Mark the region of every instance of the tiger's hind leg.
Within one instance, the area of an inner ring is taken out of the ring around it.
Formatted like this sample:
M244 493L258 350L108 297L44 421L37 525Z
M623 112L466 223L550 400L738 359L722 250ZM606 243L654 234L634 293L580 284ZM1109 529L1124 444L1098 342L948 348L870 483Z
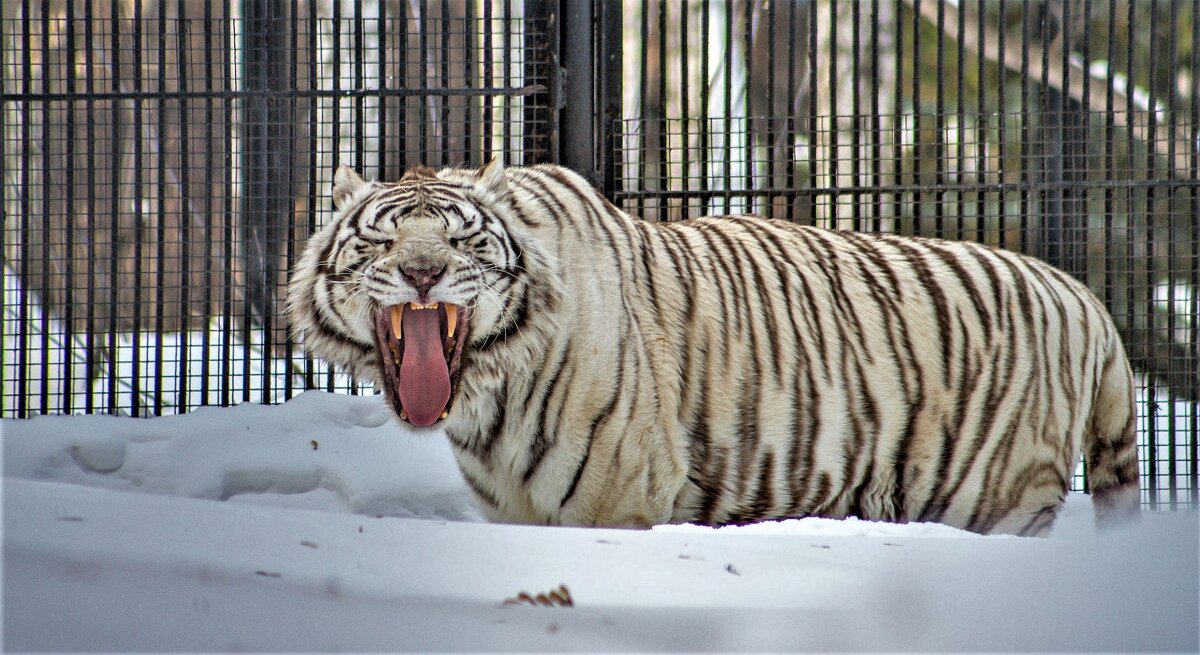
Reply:
M1058 511L1062 504L1061 498L1052 504L1046 505L1040 508L1019 510L1010 513L1012 529L998 529L993 532L1017 534L1019 536L1040 537L1048 535L1057 517Z
M1055 474L1053 482L1047 474L1040 484L1027 487L1020 497L1003 516L981 531L992 534L1009 534L1021 536L1047 536L1052 528L1069 488L1065 478Z
M1136 518L1140 512L1139 473L1137 457L1136 421L1131 373L1127 359L1118 351L1107 363L1103 371L1090 423L1083 444L1089 486L1097 524L1110 525Z

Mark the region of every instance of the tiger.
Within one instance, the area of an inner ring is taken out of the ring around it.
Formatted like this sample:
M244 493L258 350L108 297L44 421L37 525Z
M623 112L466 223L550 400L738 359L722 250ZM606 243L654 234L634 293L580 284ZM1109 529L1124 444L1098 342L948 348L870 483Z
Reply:
M395 182L367 181L344 164L333 175L333 219L311 235L289 278L286 303L294 335L307 353L376 386L402 425L419 432L445 433L465 483L489 521L520 524L642 528L670 522L717 526L804 517L940 523L983 534L1044 535L1049 531L1083 457L1098 524L1136 516L1140 508L1132 369L1110 315L1085 285L1038 259L976 243L831 230L747 214L651 223L630 217L573 171L553 164L506 167L495 158L481 168L414 166Z

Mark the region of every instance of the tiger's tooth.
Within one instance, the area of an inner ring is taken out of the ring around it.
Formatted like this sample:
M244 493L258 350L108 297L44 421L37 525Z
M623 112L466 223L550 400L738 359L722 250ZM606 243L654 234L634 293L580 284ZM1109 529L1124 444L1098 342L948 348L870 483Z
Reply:
M440 302L434 302L434 303L422 305L421 304L411 303L408 304L409 308L415 310L425 310L436 309L440 306Z
M402 309L400 305L395 305L390 308L392 332L396 340L401 340L403 335L402 332Z
M406 410L402 409L401 408L400 414L400 418L403 420L407 420L407 414Z
M453 337L455 333L457 322L457 308L456 304L446 303L447 317L447 337Z
M445 420L448 416L448 411L444 409L441 413L440 418Z

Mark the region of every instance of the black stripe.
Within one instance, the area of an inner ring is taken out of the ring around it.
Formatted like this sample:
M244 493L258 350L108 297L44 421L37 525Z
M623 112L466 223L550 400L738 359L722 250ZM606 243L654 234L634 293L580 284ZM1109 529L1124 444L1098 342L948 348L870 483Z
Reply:
M482 485L475 479L464 469L460 466L460 471L464 480L478 499L484 503L499 510L500 504L496 497L484 489Z
M1045 271L1054 270L1046 267L1030 264L1029 271L1032 277L1043 284L1044 292L1037 295L1049 297L1055 307L1059 337L1059 360L1058 381L1062 392L1066 394L1066 406L1068 410L1068 428L1074 424L1077 410L1080 405L1077 391L1078 387L1074 376L1075 370L1082 370L1082 360L1080 367L1075 367L1070 359L1075 351L1070 347L1069 336L1070 322L1068 318L1068 312L1061 295L1062 287L1052 285L1051 281L1044 275ZM1086 321L1084 321L1084 344L1090 344ZM1049 350L1041 351L1048 356ZM1079 353L1082 357L1086 353ZM1047 356L1047 367L1049 361Z
M956 391L954 413L952 420L952 424L960 427L965 425L966 420L965 415L971 398L977 389L982 373L978 364L980 350L967 344L960 351L961 355L959 364L960 372L960 381L953 387ZM961 312L957 312L959 327L963 334L968 334ZM972 357L973 353L976 357Z
M497 445L505 433L505 424L507 417L508 391L508 379L502 375L500 387L494 397L495 401L495 411L486 429L481 432L481 436L486 436L484 441L476 445L474 454L490 472L493 465L493 456Z
M1002 331L1005 327L1004 296L1004 287L997 272L994 252L976 244L970 243L962 244L974 258L986 276L992 292L992 306L995 311L995 326L989 325L989 345L991 340L990 330Z
M843 282L849 277L842 272L840 263L841 253L830 240L830 232L813 229L808 234L819 243L825 257L818 268L824 276L834 302L833 316L841 337L843 364L849 350L846 345L864 344L863 326L854 303L850 301ZM847 334L847 320L854 335Z
M618 270L617 283L617 297L623 300L628 298L625 284L627 279L631 280L635 278L633 262L629 262L629 268L627 271L625 259L621 256L623 252L633 253L637 251L634 245L632 232L628 227L626 215L609 203L603 201L603 197L593 188L589 186L582 188L575 183L578 178L572 179L563 168L555 166L545 166L551 177L569 192L575 195L586 214L593 229L601 233L609 246L615 264ZM625 238L625 250L617 246L617 236Z
M508 338L517 334L526 326L529 316L529 307L528 309L530 290L527 284L523 286L521 295L512 300L516 308L509 307L501 314L502 321L495 326L492 331L485 335L481 335L477 341L476 349L480 351L487 351L497 344L505 342Z
M590 186L583 188L579 187L576 183L577 178L567 175L566 170L560 167L545 167L549 176L568 191L573 194L584 207L592 221L593 228L609 233L610 241L613 236L605 219L621 225L624 213L606 201L600 193ZM627 230L622 230L626 237L630 237ZM618 251L614 246L614 252Z
M865 425L862 413L865 408L873 421L876 410L873 401L864 396L866 382L859 356L859 350L866 345L861 322L856 309L846 293L843 282L848 277L841 269L839 261L841 254L824 231L812 230L810 234L821 246L826 258L820 268L834 299L835 308L833 315L839 336L840 368L848 397L845 403L845 409L850 421L851 433L845 436L842 444L843 454L842 488L838 496L852 494L858 478L858 469L863 460L864 444L869 428Z
M692 274L689 256L677 256L672 242L681 240L682 236L678 232L663 230L652 230L648 234L656 235L673 268L670 275L664 276L667 280L677 283L685 305L682 320L678 321L670 319L663 321L663 330L670 337L672 346L679 354L679 371L683 374L680 383L680 402L678 415L681 419L690 409L686 404L693 384L699 376L694 374L692 351L698 346L702 347L701 340L693 338L695 325L695 279Z
M322 330L314 335L315 336L332 341L344 346L350 347L357 350L361 353L359 357L368 357L374 348L374 344L366 344L358 341L346 334L336 327L328 323L324 316L318 313L316 316L316 325Z
M944 248L937 241L925 241L924 243L934 255L940 258L958 278L960 286L966 291L973 307L984 325L991 325L991 313L983 300L974 278L963 266L957 257L957 253ZM987 346L990 346L990 334L988 338Z
M390 219L393 230L397 228L401 218L413 212L417 205L411 198L397 198L385 201L381 200L376 202L373 216L374 221L369 227L382 231L384 230L378 227L379 222ZM363 230L362 220L363 216L361 210L352 219L352 226L357 230Z
M532 204L542 209L552 217L559 230L560 242L562 241L562 228L567 225L573 230L581 241L587 241L587 236L567 208L561 201L557 194L548 187L545 179L537 175L527 175L524 180L528 183L524 188L533 199Z
M801 262L789 255L788 250L782 239L781 234L804 241L805 247L811 249L811 245L803 234L804 228L799 228L787 223L774 222L768 224L775 230L764 230L763 234L776 249L776 262L789 269L800 286L799 290L793 286L790 279L781 268L782 288L789 310L788 315L797 350L805 350L805 345L801 333L800 326L796 323L794 311L799 311L808 333L814 336L817 342L817 349L822 355L819 359L827 380L831 374L830 364L824 355L827 351L824 332L818 315L815 310L822 305L815 300L805 273L811 269L801 267Z
M787 258L792 264L800 284L801 300L799 304L804 310L803 315L809 328L809 333L816 337L824 381L828 381L832 375L832 363L827 356L828 350L828 344L822 320L817 310L825 304L815 297L807 275L812 274L812 268L819 268L819 265L801 267L800 262ZM804 243L805 249L810 252L816 252L807 234L816 228L797 228L794 232L795 236Z
M951 331L948 302L929 266L923 259L913 244L918 242L898 239L888 239L905 257L924 290L924 297L928 298L934 303L934 316L938 324L942 355L942 367L939 379L943 387L948 380L951 363Z
M783 306L788 309L786 313L790 329L786 336L794 337L793 343L800 349L799 328L792 310L796 308L799 302L795 296L796 292L791 283L791 275L800 276L795 259L789 255L782 243L773 223L763 223L763 229L754 231L754 236L765 254L772 262L783 300ZM774 303L769 306L768 322L769 328L774 335L774 352L777 356L783 352L783 345L781 339L785 336L779 326L780 320L776 317Z
M744 220L739 223L747 228L745 232L753 239L758 246L761 257L750 257L751 267L759 294L759 298L764 300L760 303L766 322L766 328L770 346L769 360L777 389L782 386L782 355L783 349L778 318L776 312L777 302L773 302L774 295L767 290L763 275L758 266L759 262L773 265L767 269L775 274L773 279L778 286L780 295L786 296L785 271L779 259L768 256L769 245L764 235L767 231L766 220ZM748 247L745 252L750 253Z
M992 374L982 407L979 426L969 442L962 434L958 439L951 439L946 434L942 445L944 450L940 455L940 464L932 486L933 490L919 514L921 521L940 521L948 507L951 499L955 496L986 445L988 436L991 432L998 417L998 410L1008 396L1013 377L1017 347L1011 340L1006 350L996 352L988 367ZM959 451L965 454L957 476L953 475L952 463ZM1003 367L997 361L1001 354L1006 355ZM1015 333L1009 333L1015 339Z
M1056 516L1058 505L1048 507L1044 508L1037 512L1023 528L1016 533L1020 536L1036 536L1040 534L1052 524ZM1062 499L1060 497L1060 504Z
M868 475L871 468L870 460L874 457L873 445L869 445L870 435L875 434L876 410L875 401L871 398L867 389L867 381L858 355L851 342L844 345L843 352L850 351L850 355L845 358L844 373L848 396L847 408L852 428L850 438L843 442L843 492L848 492L852 498L857 494L854 489L865 484L859 473L860 465L864 464Z
M720 269L720 274L710 269L709 274L713 283L713 288L717 290L720 303L719 312L725 330L733 329L738 333L742 332L742 307L739 301L739 295L735 292L735 288L744 287L731 270L727 255L720 250L713 236L714 233L720 236L720 230L705 222L696 222L691 224L706 245L706 249L712 255L712 259ZM732 329L728 325L731 314L733 322ZM729 285L723 281L735 281L735 285ZM731 297L731 302L726 300L727 291Z
M618 362L616 383L608 401L598 414L593 418L589 431L584 454L579 463L566 492L560 502L560 509L566 505L574 495L583 473L589 461L596 436L601 424L606 424L611 417L614 410L624 391L625 375L625 366L623 358L619 358Z
M746 483L753 478L756 456L761 440L759 432L760 416L760 402L758 377L758 367L754 363L749 376L740 378L736 428L738 466L734 469L736 476L731 485L739 504L747 497Z
M654 233L649 228L648 224L637 220L633 225L641 237L637 242L639 247L641 268L643 282L640 286L648 291L650 299L651 307L654 311L659 311L660 304L654 270L659 265L653 249L652 241Z
M316 303L317 311L318 325L324 329L337 335L339 341L347 341L354 344L363 349L371 349L375 344L359 342L350 335L346 333L351 324L341 313L332 301L334 294L331 287L332 281L325 277L324 290L327 298L332 300L328 303ZM331 314L333 318L340 322L344 328L335 325L327 320L326 314Z
M707 377L703 374L694 376L699 386L696 407L685 427L689 459L689 478L706 499L715 494L711 487L713 483L708 467L712 453L712 445L709 433L709 420L708 413L709 401ZM692 371L685 371L685 375L690 375ZM693 508L698 514L700 508Z
M362 201L346 212L341 213L338 220L342 225L348 227L356 234L361 228L361 221L365 212L366 208L370 205L372 200L376 200L378 196L370 194L362 199Z
M925 505L917 515L920 521L940 520L948 509L949 498L954 492L945 492L943 488L949 476L952 459L955 449L956 439L949 426L943 425L941 431L941 440L937 459L934 470L937 474L934 478L931 492L927 498Z
M697 518L698 523L711 525L715 523L716 512L723 494L725 474L728 463L728 453L724 447L714 446L708 461L711 465L707 470L703 480L706 486L701 487L705 494L702 499Z
M845 240L857 246L857 252L871 262L873 266L871 270L882 274L886 278L890 288L887 295L896 300L900 299L901 292L900 283L895 274L894 266L883 257L881 250L882 241L877 237L859 232L839 232L839 236Z
M764 253L756 253L749 248L745 240L747 236L754 237L754 226L751 219L728 219L731 227L735 226L741 229L736 233L731 229L724 229L719 232L733 259L733 264L738 277L739 289L743 291L744 305L746 313L747 330L750 334L752 353L758 366L762 368L759 362L758 332L755 328L759 325L755 309L763 309L765 314L770 305L771 295L766 288L762 275L757 264L762 257L756 256Z
M788 491L788 502L781 505L789 515L797 513L800 505L807 491L811 473L811 463L801 465L801 460L811 456L812 445L815 438L814 424L819 411L818 403L813 401L820 398L812 388L812 372L802 345L796 347L799 357L791 391L792 395L790 405L792 410L791 437L788 442L785 477L787 484L782 487Z
M679 231L670 228L673 224L662 224L656 226L655 233L659 235L661 244L668 255L674 268L675 280L682 288L682 294L686 307L684 314L684 328L690 328L695 320L696 304L694 300L696 293L695 281L700 277L694 273L692 267L692 261L695 255L691 253L691 245L687 240L686 235Z
M773 491L774 485L774 451L767 450L757 468L759 472L757 483L757 490L749 513L754 520L774 517L773 509L775 504Z
M817 483L814 496L810 504L812 507L812 513L818 516L829 516L831 506L833 486L829 474L825 472L820 472L817 478ZM842 518L838 516L835 518Z
M759 284L756 295L751 296L742 267L743 263L751 268L757 278L757 269L754 265L755 258L744 247L740 240L733 237L730 227L743 224L730 222L723 225L712 223L704 225L706 229L728 248L736 286L731 291L736 299L741 298L744 302L746 329L750 342L749 372L744 376L738 376L739 395L737 409L736 437L738 441L736 475L731 485L739 504L747 497L746 483L753 477L755 461L761 439L759 432L761 420L760 412L761 364L759 360L758 334L751 298L769 298L765 291Z
M563 372L568 363L572 345L569 336L554 365L548 368L540 367L537 379L547 379L533 424L537 425L537 431L529 442L529 459L526 470L522 477L523 483L527 485L536 473L546 455L554 445L558 444L557 434L552 431L548 437L545 419L550 400L557 388ZM531 406L528 396L522 406L527 408ZM567 389L571 380L570 375L567 380Z

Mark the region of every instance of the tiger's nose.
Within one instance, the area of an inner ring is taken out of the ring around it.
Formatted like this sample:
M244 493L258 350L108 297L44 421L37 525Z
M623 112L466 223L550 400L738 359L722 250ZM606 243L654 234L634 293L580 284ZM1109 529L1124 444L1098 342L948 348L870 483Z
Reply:
M436 268L430 267L401 267L400 271L408 283L412 285L419 295L421 300L426 300L426 295L431 288L438 283L445 270L445 265Z

